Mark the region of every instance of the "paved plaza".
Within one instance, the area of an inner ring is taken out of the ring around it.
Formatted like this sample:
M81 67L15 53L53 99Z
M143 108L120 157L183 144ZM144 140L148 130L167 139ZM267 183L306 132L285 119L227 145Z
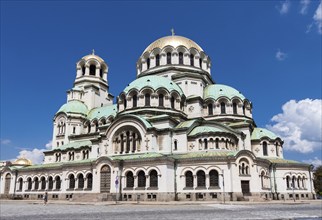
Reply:
M322 219L322 201L287 203L230 203L226 204L196 203L191 204L178 202L152 204L150 203L121 203L117 204L113 203L85 203L53 202L45 206L39 201L17 201L1 200L1 220L32 220L39 219L43 220L50 219L92 219L90 220L106 219L110 220L127 219L135 220L142 219L148 220L149 219L160 220L164 219L175 220L204 219L299 219L303 220L310 219Z

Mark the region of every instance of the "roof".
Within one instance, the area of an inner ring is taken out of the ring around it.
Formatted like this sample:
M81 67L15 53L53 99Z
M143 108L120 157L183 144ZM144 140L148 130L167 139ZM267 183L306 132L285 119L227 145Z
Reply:
M94 59L98 60L100 63L105 62L102 58L98 56L93 53L88 55L87 55L83 57L82 58L82 59L88 61L86 60Z
M288 160L280 158L274 157L262 157L260 158L265 159L271 162L271 163L286 164L306 164L304 163L292 160Z
M52 168L59 167L63 165L64 165L81 164L96 161L96 159L88 159L84 160L79 160L63 162L43 164L38 164L30 166L28 166L18 169L20 170L37 169L48 168Z
M228 151L219 151L215 150L217 151L213 151L197 152L193 152L182 154L174 154L170 156L174 158L175 159L180 159L193 158L197 158L214 157L222 157L233 156L237 153L236 152Z
M155 153L154 152L150 153L136 154L125 155L121 155L113 156L109 157L113 160L127 160L144 159L153 158L164 157L164 155L159 153Z
M264 137L266 137L272 140L274 140L279 137L278 136L272 132L266 129L262 128L254 128L254 129L251 135L251 140L259 140Z
M143 54L146 52L151 52L153 49L158 48L162 49L167 46L171 46L175 48L176 48L179 46L184 46L188 49L193 48L197 49L199 51L203 51L203 49L195 42L188 38L176 35L171 35L173 36L169 36L163 37L158 39L152 43L146 48L142 54Z
M235 89L229 86L220 84L211 84L213 85L208 85L204 90L204 99L211 98L216 100L220 98L221 97L226 97L229 99L236 97L241 98L239 99L244 100L245 98L243 94Z
M83 140L85 141L79 141L71 142L67 144L63 145L58 148L54 148L57 149L63 150L70 149L76 149L86 146L91 146L92 144L92 142L88 140Z
M90 119L91 120L96 118L97 119L104 117L108 117L111 116L115 117L115 116L117 112L117 106L115 103L114 105L110 105L96 108L92 109L88 114L88 119Z
M199 120L195 119L192 119L194 120L188 120L180 123L174 128L177 129L186 128L190 128L193 124L195 122Z
M209 126L198 126L194 128L188 135L189 136L193 136L204 133L212 133L221 132L232 133L226 130L221 129L221 128Z
M88 111L88 109L86 105L82 102L77 100L72 100L61 106L61 108L57 111L56 115L57 114L61 112L68 113L76 113L80 114L87 115Z
M144 88L147 87L149 87L153 89L154 90L156 90L160 88L164 88L169 92L173 91L177 91L181 97L182 94L183 96L183 92L181 89L176 83L165 77L153 75L154 76L147 76L141 77L135 80L128 85L124 90L125 93L128 93L130 90L135 89L139 91Z

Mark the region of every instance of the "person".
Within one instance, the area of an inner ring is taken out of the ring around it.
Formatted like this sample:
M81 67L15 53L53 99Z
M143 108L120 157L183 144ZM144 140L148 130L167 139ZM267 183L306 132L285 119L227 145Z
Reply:
M48 199L48 193L47 190L43 196L44 204L45 205L47 205Z

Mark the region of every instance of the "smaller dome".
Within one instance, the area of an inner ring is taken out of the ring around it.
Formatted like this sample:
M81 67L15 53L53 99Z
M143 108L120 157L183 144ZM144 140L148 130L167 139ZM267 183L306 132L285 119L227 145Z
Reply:
M105 61L100 57L94 54L94 50L93 53L85 56L81 58L83 59L81 60L89 61L87 60L95 59L99 61L100 63L104 63Z
M115 104L113 105L105 106L92 109L88 114L88 119L92 120L96 118L97 119L99 119L103 117L108 118L110 116L111 116L115 117L117 113L117 105Z
M158 48L162 49L167 46L171 46L175 48L176 48L179 46L184 46L188 49L193 48L197 49L199 52L204 50L198 45L198 44L191 40L185 37L180 36L176 35L172 35L174 36L169 36L163 37L158 39L152 43L144 50L143 54L146 52L151 52L153 49Z
M75 100L71 100L73 101L70 101L65 104L58 110L56 114L61 113L59 112L70 113L76 113L80 114L87 115L88 111L88 110L87 106L83 103L79 101Z
M211 98L216 100L221 97L226 97L230 99L237 97L241 99L242 100L246 99L245 98L242 93L231 87L226 85L218 84L213 84L207 86L204 91L204 99Z
M31 160L24 158L19 158L13 162L13 165L21 165L25 166L28 165L32 165L32 164Z
M272 132L266 129L262 128L254 128L254 129L251 136L251 140L259 140L264 137L266 137L272 140L274 140L279 137L278 136Z
M125 93L128 93L130 90L135 89L139 91L145 87L149 87L153 89L154 90L156 90L160 88L164 88L168 91L170 92L173 91L177 91L181 97L182 94L183 96L183 92L181 89L176 83L172 81L167 78L160 76L144 76L146 77L141 77L135 80L128 85L124 90Z

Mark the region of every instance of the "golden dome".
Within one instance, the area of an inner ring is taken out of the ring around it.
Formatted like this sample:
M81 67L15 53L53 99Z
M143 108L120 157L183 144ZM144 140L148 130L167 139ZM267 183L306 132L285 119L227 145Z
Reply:
M15 165L21 165L25 166L28 165L32 165L32 164L31 160L29 160L25 158L19 158L12 163Z
M194 48L198 50L199 51L203 51L203 50L198 44L191 40L182 36L172 35L173 36L169 36L163 37L157 40L152 43L144 50L143 54L148 51L149 52L151 52L153 49L158 48L162 49L167 46L171 46L175 48L179 46L184 46L189 49L192 48Z

